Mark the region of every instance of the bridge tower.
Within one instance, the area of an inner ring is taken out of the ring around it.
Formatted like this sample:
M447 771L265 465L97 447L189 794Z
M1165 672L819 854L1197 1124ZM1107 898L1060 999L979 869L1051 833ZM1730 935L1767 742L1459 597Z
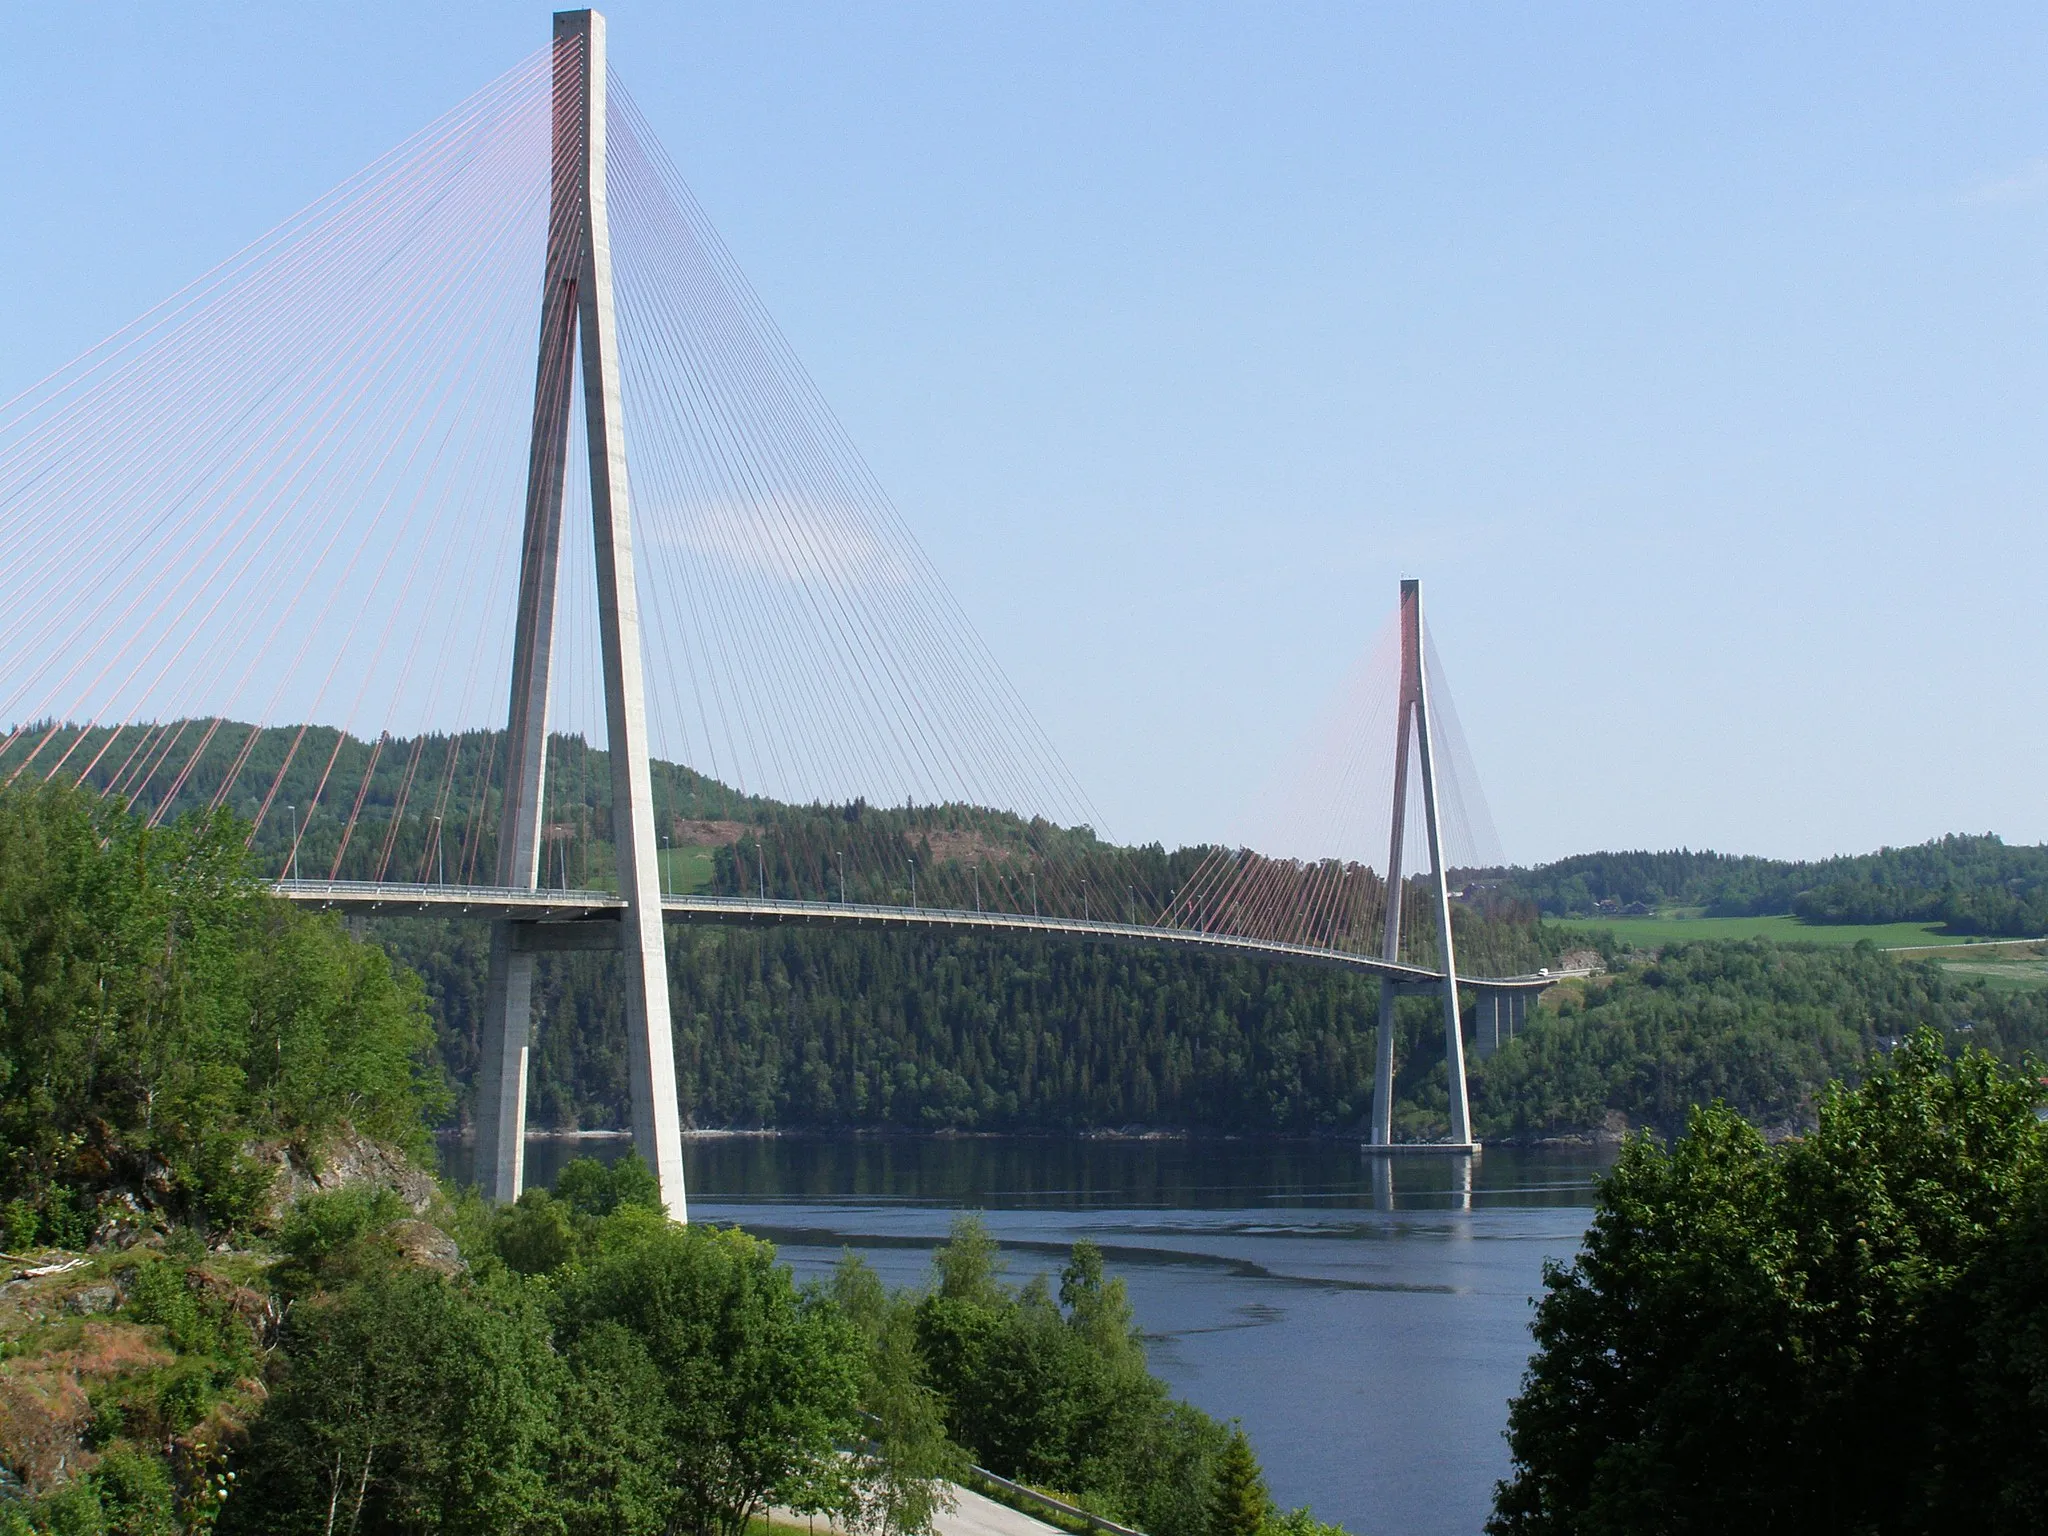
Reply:
M628 1012L630 1084L635 1148L656 1176L670 1217L685 1220L686 1209L644 693L607 205L605 22L598 12L585 10L554 14L552 181L496 875L501 887L538 887L562 517L575 365L580 350L617 869L624 906L616 936ZM509 1202L521 1193L534 951L547 945L536 923L499 920L493 928L477 1106L479 1169L491 1198Z
M1432 873L1442 966L1441 989L1450 1108L1449 1150L1477 1150L1471 1131L1448 884L1442 844L1435 764L1423 654L1422 606L1419 580L1403 580L1400 589L1401 652L1392 817L1382 954L1386 961L1398 961L1404 894L1404 845L1411 743L1421 777L1424 828ZM1391 981L1381 981L1376 1071L1370 1147L1390 1148L1394 1066L1394 1002L1403 988Z

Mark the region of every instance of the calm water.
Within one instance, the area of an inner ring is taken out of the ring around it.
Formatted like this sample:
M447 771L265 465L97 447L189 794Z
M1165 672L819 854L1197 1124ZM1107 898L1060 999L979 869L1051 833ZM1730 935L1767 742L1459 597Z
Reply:
M1031 1139L711 1138L693 1139L685 1147L693 1219L739 1224L774 1241L801 1278L823 1272L850 1246L894 1284L918 1283L954 1212L979 1208L1004 1246L1013 1279L1057 1270L1076 1237L1092 1238L1129 1287L1155 1370L1182 1396L1218 1416L1240 1418L1265 1463L1275 1497L1369 1536L1474 1536L1484 1521L1494 1480L1505 1472L1504 1411L1528 1355L1527 1320L1545 1258L1568 1259L1583 1232L1598 1153L1494 1149L1473 1160L1421 1156L1369 1160L1351 1146ZM545 1182L568 1156L619 1154L624 1143L530 1143L529 1179Z

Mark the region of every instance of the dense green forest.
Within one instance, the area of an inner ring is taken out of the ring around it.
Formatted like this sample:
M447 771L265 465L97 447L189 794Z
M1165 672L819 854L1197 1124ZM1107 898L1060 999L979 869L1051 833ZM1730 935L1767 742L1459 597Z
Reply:
M1590 916L1636 906L1701 908L1709 917L1793 914L1814 922L1857 924L1939 921L1958 934L2029 937L2048 933L2048 846L2008 846L1993 834L1978 836L1950 835L1924 844L1807 863L1693 851L1593 853L1506 874L1501 890L1534 903L1547 917Z
M1973 1051L1958 1059L1935 1031L1915 1036L1860 1088L1828 1097L1811 1136L1774 1146L1733 1112L1702 1109L1669 1151L1648 1137L1632 1140L1605 1181L1583 1249L1571 1264L1550 1266L1533 1326L1537 1351L1510 1412L1511 1475L1498 1486L1491 1536L1669 1532L2015 1533L2040 1531L2048 1483L2048 1287L2048 1136L2036 1114L2040 1083Z

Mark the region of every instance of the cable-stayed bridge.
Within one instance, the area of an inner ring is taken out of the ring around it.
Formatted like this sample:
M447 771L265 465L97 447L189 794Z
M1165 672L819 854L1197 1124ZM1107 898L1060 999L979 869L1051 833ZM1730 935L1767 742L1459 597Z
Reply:
M67 782L120 798L155 825L184 814L236 813L281 897L319 909L487 918L493 935L476 1101L480 1167L500 1200L521 1188L534 956L559 948L610 949L627 1005L634 1135L675 1216L685 1211L664 929L671 922L865 926L1130 943L1344 968L1382 981L1372 1145L1391 1149L1394 997L1424 991L1440 1002L1450 1094L1447 1148L1471 1148L1460 985L1497 1031L1550 976L1470 977L1456 964L1450 868L1481 863L1488 828L1413 582L1328 728L1303 746L1254 836L1180 854L1118 847L809 380L608 64L602 17L560 12L548 48L0 411L0 782ZM773 868L758 829L779 817Z

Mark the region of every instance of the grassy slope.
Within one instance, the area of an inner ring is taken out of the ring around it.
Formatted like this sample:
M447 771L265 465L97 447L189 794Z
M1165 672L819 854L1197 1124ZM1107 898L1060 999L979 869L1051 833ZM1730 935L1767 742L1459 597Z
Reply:
M685 846L671 846L661 850L659 856L663 877L663 890L676 894L693 894L710 888L714 878L713 849L709 847Z

